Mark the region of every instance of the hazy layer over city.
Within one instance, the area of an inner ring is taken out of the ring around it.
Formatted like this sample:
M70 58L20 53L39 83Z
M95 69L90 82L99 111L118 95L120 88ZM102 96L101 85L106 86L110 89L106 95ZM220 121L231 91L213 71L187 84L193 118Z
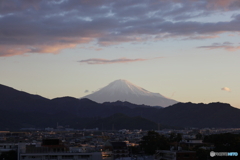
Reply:
M218 101L231 104L232 106L240 108L240 103L239 99L240 89L239 61L240 57L240 9L240 0L203 0L199 1L193 0L161 0L157 1L147 0L143 1L131 0L91 0L87 1L71 0L42 0L30 1L24 0L22 1L0 1L0 83L30 93L40 95L47 98L52 98L65 96L82 97L96 91L117 79L125 79L151 92L158 93L175 100L182 102L206 103Z

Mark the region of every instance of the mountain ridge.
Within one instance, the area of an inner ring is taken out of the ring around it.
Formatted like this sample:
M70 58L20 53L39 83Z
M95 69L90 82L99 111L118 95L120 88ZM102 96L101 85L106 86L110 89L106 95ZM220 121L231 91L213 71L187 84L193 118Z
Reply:
M145 119L168 126L185 127L198 127L203 128L205 127L240 128L240 109L232 107L230 104L217 102L206 104L200 103L196 104L191 102L185 103L178 103L168 107L163 108L159 108L142 105L138 105L127 102L106 102L101 104L88 99L79 99L71 97L59 97L51 100L19 91L9 87L4 86L4 90L2 90L0 85L0 129L6 129L7 126L11 126L14 128L22 128L30 126L37 127L39 126L44 127L51 127L58 122L71 124L75 127L82 127L83 124L80 125L80 121L90 121L85 123L86 127L94 122L91 120L95 117L104 118L110 117L115 114L123 114L129 117L135 117L139 116ZM142 123L135 119L137 122L133 123ZM16 97L13 100L12 97ZM79 124L75 123L79 121Z

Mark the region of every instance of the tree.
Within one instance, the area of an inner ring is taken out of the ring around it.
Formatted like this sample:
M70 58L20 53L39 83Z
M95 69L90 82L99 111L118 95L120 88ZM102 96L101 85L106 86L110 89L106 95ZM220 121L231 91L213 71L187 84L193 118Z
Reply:
M197 133L196 135L196 139L202 139L202 134L201 133Z
M215 147L215 151L224 152L230 152L235 151L240 152L240 134L237 134L226 133L222 134L217 134L206 136L204 138L204 142L213 143Z
M143 137L141 142L140 143L140 147L144 150L146 154L151 154L151 155L155 153L156 150L160 150L169 149L169 142L167 138L162 135L159 135L157 132L153 131L149 131L147 136L145 136Z

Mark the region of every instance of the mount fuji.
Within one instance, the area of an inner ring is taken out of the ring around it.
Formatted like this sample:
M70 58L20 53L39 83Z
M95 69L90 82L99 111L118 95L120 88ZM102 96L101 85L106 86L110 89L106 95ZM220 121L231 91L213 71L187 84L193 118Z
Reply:
M99 90L82 98L87 98L99 103L109 102L122 101L128 101L128 102L140 105L144 104L144 105L165 107L178 103L178 101L165 97L162 95L158 93L154 93L146 90L136 85L135 85L130 82L126 80L119 79L110 83L110 84Z

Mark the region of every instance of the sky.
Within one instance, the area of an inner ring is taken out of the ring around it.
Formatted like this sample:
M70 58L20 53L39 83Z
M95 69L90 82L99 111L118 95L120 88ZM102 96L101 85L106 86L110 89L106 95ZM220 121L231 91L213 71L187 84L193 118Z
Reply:
M149 91L158 93L181 102L205 103L218 102L228 103L235 107L240 108L240 76L239 72L240 66L240 0L234 0L115 0L6 0L0 0L0 84L33 94L37 94L50 99L58 97L69 96L79 98L98 90L113 81L119 79L124 79Z

